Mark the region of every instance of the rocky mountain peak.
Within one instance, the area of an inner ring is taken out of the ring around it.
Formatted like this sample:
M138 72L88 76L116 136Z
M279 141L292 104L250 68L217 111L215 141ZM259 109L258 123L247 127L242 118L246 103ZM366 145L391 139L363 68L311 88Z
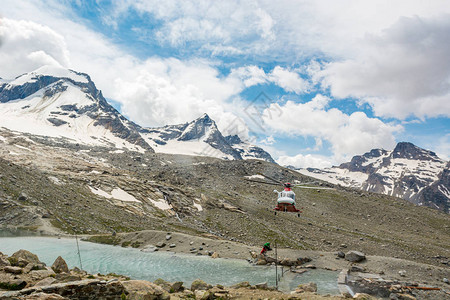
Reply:
M419 205L424 205L439 209L449 213L450 209L449 163L439 158L434 152L420 148L409 142L399 142L392 152L380 149L375 149L362 155L354 156L350 162L343 163L338 167L329 168L322 170L301 170L300 173L334 183L359 188L366 191L386 194L402 198Z
M206 135L211 131L218 131L216 124L206 113L200 117L192 122L188 123L186 128L182 134L177 140L184 141L198 139L200 139Z
M392 157L395 158L413 159L418 160L440 160L434 152L423 149L418 147L411 143L407 142L399 142L395 148L392 153Z
M229 144L233 146L234 145L236 145L242 143L242 141L239 137L238 135L228 135L230 136L226 136L225 138Z

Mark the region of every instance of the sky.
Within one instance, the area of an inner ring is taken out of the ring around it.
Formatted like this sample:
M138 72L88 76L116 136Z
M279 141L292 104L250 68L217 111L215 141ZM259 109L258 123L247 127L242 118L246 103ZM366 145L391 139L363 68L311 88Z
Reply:
M121 1L41 0L2 0L0 11L0 78L10 79L45 65L56 65L88 74L110 103L129 119L142 126L152 127L189 122L206 113L215 121L224 135L235 134L265 149L281 164L299 167L327 167L340 164L375 148L393 149L398 142L406 141L435 152L442 158L448 160L450 155L450 3L446 0L415 1L367 0L227 1L179 1L125 0Z

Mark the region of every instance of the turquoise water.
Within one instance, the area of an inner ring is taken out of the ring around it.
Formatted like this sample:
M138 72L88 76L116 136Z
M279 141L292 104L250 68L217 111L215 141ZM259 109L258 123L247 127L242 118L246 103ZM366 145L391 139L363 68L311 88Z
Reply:
M137 249L79 241L83 269L94 274L106 274L111 272L128 276L134 279L139 279L153 281L159 278L169 281L183 281L187 287L196 279L201 279L211 284L220 284L228 286L244 281L248 281L252 284L266 282L271 286L275 286L275 266L255 266L244 260L218 258L214 259L207 256L199 256L184 254L177 254L170 252L156 252L148 253L142 252ZM69 268L80 267L75 239L44 237L39 236L31 237L0 237L0 252L10 255L20 249L25 249L38 255L39 259L50 266L58 256L62 256L66 261ZM294 290L298 284L313 281L318 284L318 292L324 294L337 294L337 272L333 272L321 270L312 270L301 275L287 274L281 279L280 290Z

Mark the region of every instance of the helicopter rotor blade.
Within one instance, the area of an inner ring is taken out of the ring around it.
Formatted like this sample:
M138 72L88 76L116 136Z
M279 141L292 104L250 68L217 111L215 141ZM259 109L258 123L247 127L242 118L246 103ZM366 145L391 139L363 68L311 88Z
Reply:
M277 185L277 183L268 182L255 180L251 179L245 178L245 180L252 182L264 184L273 185Z
M261 173L258 173L258 175L260 175L278 184L284 185L283 182L277 180Z
M294 185L295 188L313 189L320 190L335 190L335 188L327 187L310 186Z

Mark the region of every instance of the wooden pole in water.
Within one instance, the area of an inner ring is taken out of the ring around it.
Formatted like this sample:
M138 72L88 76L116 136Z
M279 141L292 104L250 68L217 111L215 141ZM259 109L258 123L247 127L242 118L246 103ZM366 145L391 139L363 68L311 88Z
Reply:
M80 251L78 241L76 231L75 233L76 242L77 246L77 249L78 253L77 251L78 257L79 257L80 269L83 270L82 264Z
M278 273L277 269L278 270L277 266L278 262L277 264L278 259L277 252L277 243L275 240L275 259L276 275L276 288L278 291Z

